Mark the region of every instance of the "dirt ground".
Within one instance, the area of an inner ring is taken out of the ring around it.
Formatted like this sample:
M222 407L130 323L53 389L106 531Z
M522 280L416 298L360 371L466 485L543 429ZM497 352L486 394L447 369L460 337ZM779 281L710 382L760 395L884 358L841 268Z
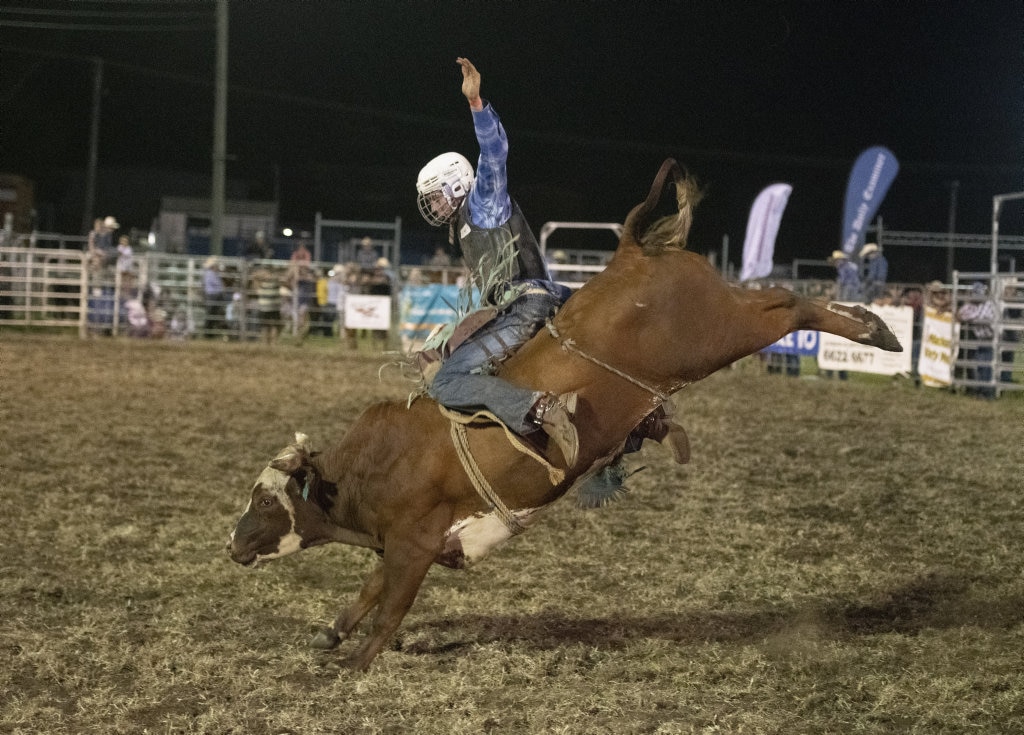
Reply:
M675 402L692 441L693 461L680 467L656 444L636 456L628 496L605 509L582 511L567 496L535 527L466 572L433 569L397 637L365 675L338 668L339 652L314 652L307 642L353 595L376 558L367 550L335 545L305 551L252 571L230 562L224 545L261 468L300 429L321 446L338 439L362 409L378 399L406 397L412 385L381 356L314 341L299 347L44 337L0 332L0 475L4 536L0 572L0 733L231 733L261 735L336 733L1003 733L1024 731L1024 550L1021 489L1024 466L1024 393L988 402L884 378L857 376L846 382L767 375L753 358L682 391Z

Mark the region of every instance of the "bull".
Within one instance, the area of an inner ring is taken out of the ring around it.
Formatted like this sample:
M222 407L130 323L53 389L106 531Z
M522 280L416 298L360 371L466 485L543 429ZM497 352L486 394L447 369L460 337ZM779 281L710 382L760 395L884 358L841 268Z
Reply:
M541 510L621 455L629 431L673 393L799 329L821 330L892 352L903 348L879 317L861 308L813 302L784 289L745 290L726 283L704 258L684 248L699 190L671 158L661 166L647 199L629 213L613 260L568 300L549 325L499 368L505 378L536 390L577 394L578 460L569 468L541 434L533 437L535 452L510 439L502 425L486 421L465 426L424 396L412 402L387 401L368 406L338 443L319 454L302 433L267 464L254 484L248 504L230 537L231 559L248 567L313 546L337 542L373 549L381 558L352 603L312 639L312 646L328 650L339 645L368 613L375 611L369 633L343 664L364 671L400 626L432 564L458 569L481 560L492 548L535 523ZM653 214L671 175L676 190L677 214L655 220Z

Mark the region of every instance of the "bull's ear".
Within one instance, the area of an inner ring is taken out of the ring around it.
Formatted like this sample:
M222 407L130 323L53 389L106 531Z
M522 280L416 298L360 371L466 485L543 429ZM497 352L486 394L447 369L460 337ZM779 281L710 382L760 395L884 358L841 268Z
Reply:
M295 436L295 442L284 449L269 463L270 467L290 474L300 468L308 459L312 452L312 447L308 436L302 433L297 432Z
M274 469L290 474L302 466L302 455L290 446L269 462L268 466Z

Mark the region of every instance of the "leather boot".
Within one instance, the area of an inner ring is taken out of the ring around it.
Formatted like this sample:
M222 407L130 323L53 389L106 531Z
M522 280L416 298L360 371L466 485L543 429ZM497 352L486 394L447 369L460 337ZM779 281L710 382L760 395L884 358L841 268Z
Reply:
M663 444L667 443L673 453L675 461L680 464L687 464L690 459L690 444L684 428L669 417L669 411L662 404L653 411L634 429L629 438L635 446L627 451L638 451L643 439L651 439Z
M559 448L568 467L572 467L576 461L578 453L579 443L577 431L571 420L571 413L575 410L577 394L573 393L557 396L549 393L544 395L534 406L532 412L534 420L538 423L540 429L552 439Z

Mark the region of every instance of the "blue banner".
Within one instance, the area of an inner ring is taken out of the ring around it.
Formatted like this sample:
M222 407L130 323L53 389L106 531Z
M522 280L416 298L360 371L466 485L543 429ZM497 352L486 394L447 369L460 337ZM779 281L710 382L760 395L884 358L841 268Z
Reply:
M851 170L846 192L842 236L842 251L849 255L858 254L865 241L866 230L882 202L899 169L899 164L893 153L884 147L877 146L868 149L861 153Z
M399 298L400 308L399 328L403 348L407 351L418 350L434 328L452 321L456 318L456 307L459 297L459 287L454 285L429 284L416 286L406 286L402 291Z
M817 356L820 333L815 330L800 330L786 336L766 348L761 352L783 354L792 354L810 356Z

